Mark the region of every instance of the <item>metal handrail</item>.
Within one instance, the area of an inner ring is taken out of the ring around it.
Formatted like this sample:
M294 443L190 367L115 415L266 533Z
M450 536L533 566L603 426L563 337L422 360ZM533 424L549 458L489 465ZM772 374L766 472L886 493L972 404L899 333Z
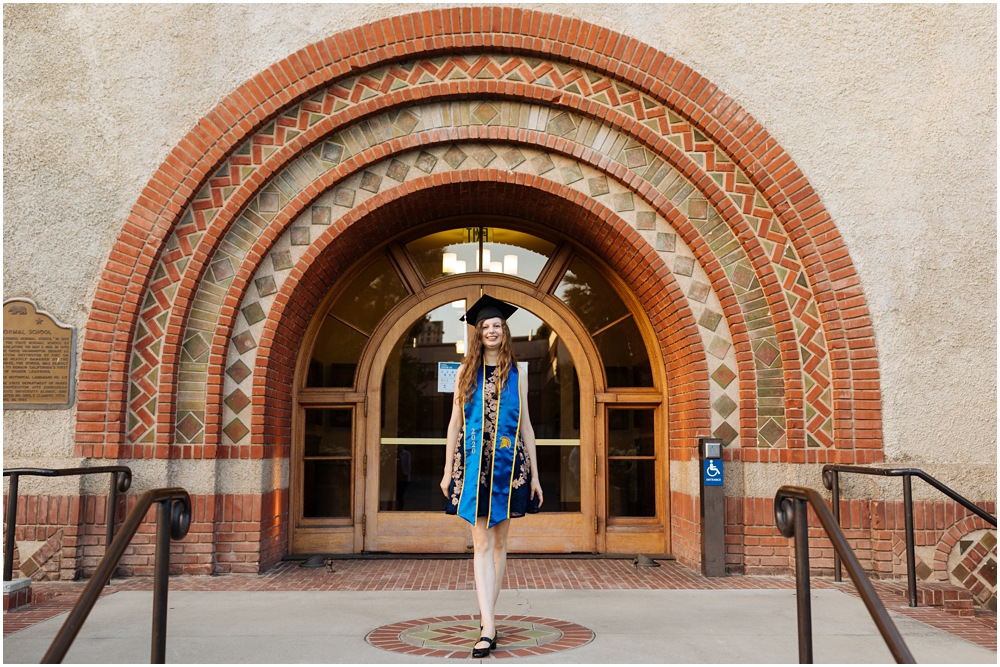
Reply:
M795 558L799 651L799 663L813 663L811 604L809 572L808 518L808 504L812 507L834 548L844 561L844 565L865 605L897 663L915 664L915 660L898 630L878 596L821 495L815 489L793 486L782 486L775 495L774 506L775 522L781 534L787 538L795 538Z
M3 581L11 581L13 573L13 555L18 499L18 482L20 475L52 477L76 476L111 473L111 482L107 505L106 554L113 538L115 509L117 493L126 493L131 486L132 476L131 468L124 466L100 466L93 467L58 469L24 468L3 469L3 476L10 477L6 523L7 527L4 546Z
M915 564L915 548L913 519L912 486L911 478L915 476L923 480L995 527L998 519L987 512L922 470L913 468L876 468L857 466L827 464L822 469L824 486L832 492L833 513L838 526L840 525L840 496L839 473L850 473L903 478L904 525L907 557L907 578L908 602L910 607L917 607L917 594ZM835 553L834 560L834 581L842 581L840 556Z
M140 495L133 509L129 512L118 533L41 661L45 664L56 664L62 661L118 565L121 558L152 505L158 502L155 547L151 656L151 664L165 664L167 621L167 603L169 568L169 545L171 538L178 540L185 538L190 526L191 504L188 492L182 488L161 488L147 491Z

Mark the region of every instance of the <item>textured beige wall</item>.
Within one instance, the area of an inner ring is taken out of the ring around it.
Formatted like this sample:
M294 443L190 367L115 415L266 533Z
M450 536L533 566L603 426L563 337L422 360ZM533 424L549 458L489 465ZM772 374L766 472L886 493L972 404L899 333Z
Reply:
M890 461L918 463L983 499L996 495L996 7L991 5L926 6L533 5L539 8L592 21L645 41L692 66L747 108L798 162L834 218L855 262L874 320L883 381L886 455ZM98 277L119 228L143 185L171 148L210 109L247 78L294 51L329 34L379 18L418 10L418 5L115 6L4 5L4 297L29 296L65 322L83 327ZM7 464L38 454L47 458L70 456L73 411L33 412L9 411L4 414L4 451ZM765 484L746 474L747 491Z

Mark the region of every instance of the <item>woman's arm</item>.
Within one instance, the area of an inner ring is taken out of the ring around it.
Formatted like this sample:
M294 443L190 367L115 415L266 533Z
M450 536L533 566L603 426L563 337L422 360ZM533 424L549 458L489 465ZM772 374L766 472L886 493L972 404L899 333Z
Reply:
M535 434L532 427L528 410L527 380L520 383L521 405L521 435L530 460L531 471L530 492L529 498L538 496L538 506L541 507L543 500L536 450Z
M463 404L458 393L463 366L456 375L455 386L455 399L453 403L453 408L447 431L446 446L446 452L443 476L440 485L443 494L447 498L454 467L454 459L458 444L459 433L461 428Z

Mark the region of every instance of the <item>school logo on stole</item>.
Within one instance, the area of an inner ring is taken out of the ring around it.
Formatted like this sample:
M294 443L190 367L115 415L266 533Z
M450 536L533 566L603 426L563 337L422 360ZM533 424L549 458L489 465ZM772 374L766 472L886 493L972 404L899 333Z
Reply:
M500 449L505 449L511 447L511 439L505 435L501 437L499 445L498 445Z

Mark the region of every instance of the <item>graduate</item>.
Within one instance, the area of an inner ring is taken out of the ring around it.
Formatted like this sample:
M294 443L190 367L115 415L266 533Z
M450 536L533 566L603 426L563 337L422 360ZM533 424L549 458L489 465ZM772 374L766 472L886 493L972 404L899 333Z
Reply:
M518 308L484 294L461 319L476 329L469 339L469 349L456 378L453 408L447 434L446 464L440 488L447 498L446 511L472 523L475 580L480 612L481 636L473 649L473 658L485 658L497 645L495 609L505 570L509 519L521 517L527 512L537 512L543 500L537 465L534 434L528 414L527 381L517 366L507 320Z

